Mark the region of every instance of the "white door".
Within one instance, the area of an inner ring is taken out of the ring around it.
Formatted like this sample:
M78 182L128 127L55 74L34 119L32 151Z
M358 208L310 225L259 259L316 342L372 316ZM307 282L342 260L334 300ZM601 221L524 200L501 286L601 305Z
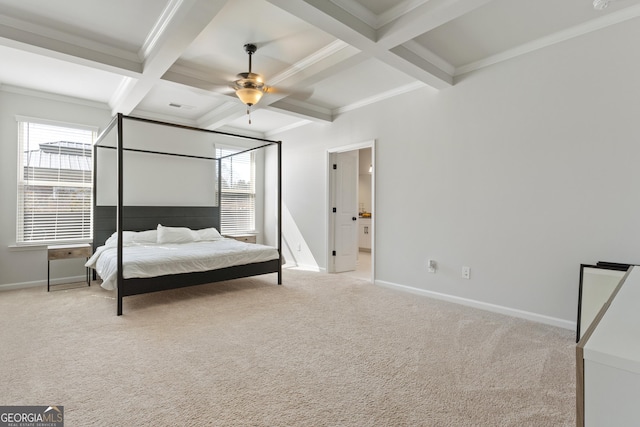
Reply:
M335 273L356 270L358 251L358 169L359 154L358 150L335 153L334 171L334 203L335 212L334 259Z

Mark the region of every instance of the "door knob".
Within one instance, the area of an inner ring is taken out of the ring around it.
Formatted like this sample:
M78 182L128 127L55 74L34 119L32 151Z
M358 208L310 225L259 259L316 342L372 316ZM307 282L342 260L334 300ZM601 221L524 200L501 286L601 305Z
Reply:
M357 217L352 217L353 222L354 221L357 221Z

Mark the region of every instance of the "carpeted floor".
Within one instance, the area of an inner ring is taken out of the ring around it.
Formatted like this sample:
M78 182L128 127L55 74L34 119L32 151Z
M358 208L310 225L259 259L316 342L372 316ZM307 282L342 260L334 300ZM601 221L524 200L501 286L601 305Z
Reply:
M575 424L575 389L574 332L370 285L355 278L291 270L284 271L284 286L277 286L273 275L126 298L123 317L116 317L114 294L95 286L48 292L40 288L0 292L0 405L64 405L65 426L527 426L571 426Z

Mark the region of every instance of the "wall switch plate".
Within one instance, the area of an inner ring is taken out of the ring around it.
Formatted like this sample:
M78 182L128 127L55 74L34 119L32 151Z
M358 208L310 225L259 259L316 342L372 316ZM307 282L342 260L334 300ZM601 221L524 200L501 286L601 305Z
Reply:
M435 260L429 259L428 262L427 267L428 265L428 271L431 273L435 273L437 268L437 264Z
M463 266L462 269L462 274L461 272L462 278L466 279L470 279L470 267L466 266Z

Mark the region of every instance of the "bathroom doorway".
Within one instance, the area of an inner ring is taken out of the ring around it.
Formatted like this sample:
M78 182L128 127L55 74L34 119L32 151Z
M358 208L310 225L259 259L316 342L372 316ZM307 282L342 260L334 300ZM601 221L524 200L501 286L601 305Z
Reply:
M329 150L328 157L328 201L329 205L328 272L352 276L373 282L375 277L375 241L374 237L375 177L375 153L374 140Z

